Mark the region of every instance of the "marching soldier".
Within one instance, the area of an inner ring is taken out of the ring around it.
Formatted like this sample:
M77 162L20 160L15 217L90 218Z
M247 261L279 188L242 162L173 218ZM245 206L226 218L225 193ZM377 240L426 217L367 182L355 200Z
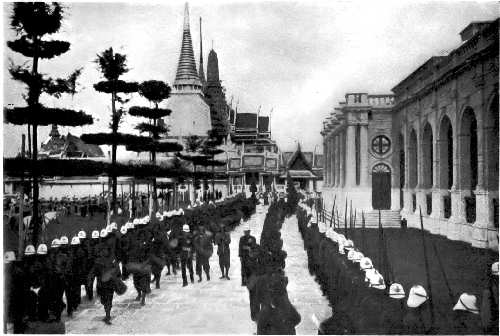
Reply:
M161 273L165 265L165 257L164 253L165 245L167 244L166 239L160 231L156 230L154 233L153 241L151 243L150 259L152 268L153 280L151 280L152 284L154 281L156 289L160 289L160 281Z
M115 287L114 282L114 278L118 276L119 272L118 264L111 254L110 247L105 244L99 244L99 257L97 258L89 275L89 280L92 278L97 277L97 294L99 295L101 303L104 307L105 313L106 314L103 320L106 324L111 325L111 315L110 315Z
M221 227L221 231L216 234L215 238L215 242L218 246L217 253L219 257L219 262L220 268L222 275L219 279L225 279L230 280L228 275L230 264L230 247L229 245L231 241L230 234L226 231L226 227L222 223Z
M133 280L134 286L138 294L135 300L140 302L141 305L145 305L145 300L146 294L151 292L150 286L151 276L151 267L147 265L149 258L149 245L146 239L146 233L142 228L138 233L136 240L132 244L132 250L130 256L130 261L135 263L138 267L136 269L132 270L133 274Z
M191 283L194 283L193 268L192 260L193 248L192 235L191 237L189 225L184 224L182 228L182 234L179 239L180 254L181 264L182 277L183 281L183 287L188 286L186 271L186 267L189 271Z
M211 237L207 233L203 225L199 225L199 233L194 239L194 245L196 252L196 273L198 276L198 282L202 282L202 268L205 273L208 281L210 280L210 267L209 260L213 253L213 246Z
M242 286L246 286L248 277L249 277L250 273L248 261L249 257L249 253L252 247L256 244L256 240L254 236L250 235L250 229L246 229L248 230L244 230L244 235L240 238L239 245L239 255L241 263L241 268Z

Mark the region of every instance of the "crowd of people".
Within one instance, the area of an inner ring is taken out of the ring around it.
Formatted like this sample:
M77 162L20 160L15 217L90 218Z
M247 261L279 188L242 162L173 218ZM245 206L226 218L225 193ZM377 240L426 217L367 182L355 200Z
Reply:
M277 200L276 198L271 202L265 198L264 203L271 203L265 218L259 244L254 236L250 235L250 230L245 230L239 242L239 255L241 262L241 270L242 286L248 287L250 302L250 318L257 323L257 334L295 334L295 328L301 320L301 316L289 300L287 290L288 279L285 274L285 264L287 253L282 249L283 245L280 231L286 215L287 204L284 199Z
M210 280L209 260L213 253L213 246L216 245L222 279L229 279L230 231L244 220L248 219L255 210L255 199L247 199L242 194L232 198L188 208L156 213L153 219L147 216L129 221L120 227L114 222L99 231L86 232L81 230L75 237L64 236L52 239L51 244L27 245L23 257L18 259L13 251L6 251L4 258L5 279L4 322L13 324L13 333L38 333L42 330L46 333L64 332L64 325L60 319L65 308L70 318L83 300L81 293L84 285L86 300L94 300L94 287L105 312L104 322L111 325L111 312L114 294L120 295L128 290L124 280L132 276L138 303L146 305L147 294L151 292L151 282L159 289L162 269L167 268L166 276L181 269L184 287L188 285L188 272L190 282L194 284L194 272L198 277L198 281L202 281L202 272ZM193 273L193 261L196 267Z
M353 242L318 220L311 209L304 202L300 202L297 212L299 227L308 256L308 264L311 274L315 275L332 308L332 316L319 324L319 334L493 334L498 335L498 261L491 265L489 284L483 291L481 297L466 292L455 298L456 304L450 307L450 315L433 317L430 305L433 295L421 284L414 284L407 292L400 283L387 283L382 275L375 267L371 259L360 251Z

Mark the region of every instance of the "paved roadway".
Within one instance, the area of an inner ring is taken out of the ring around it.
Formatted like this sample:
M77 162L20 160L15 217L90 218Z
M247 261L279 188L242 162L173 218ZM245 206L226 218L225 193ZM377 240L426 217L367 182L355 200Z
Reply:
M212 280L198 283L195 275L195 283L183 288L180 272L175 276L165 276L163 271L160 290L153 289L146 299L146 304L143 308L134 300L136 295L131 278L126 283L129 289L123 296L115 296L112 312L112 325L108 326L101 321L104 316L104 311L98 300L89 303L85 300L72 319L66 321L66 333L102 334L151 334L155 333L168 334L252 334L256 332L256 324L250 320L248 290L241 286L240 263L237 255L239 238L245 228L250 227L254 236L259 237L267 207L258 206L257 213L247 222L236 228L231 234L231 266L229 274L231 280L219 280L220 272L216 252L210 261ZM330 310L326 299L322 297L319 287L308 273L307 266L307 259L297 227L297 220L293 217L286 220L282 230L284 248L288 253L286 272L289 278L288 290L290 299L302 316L302 321L297 328L297 334L317 334L317 329L310 316L315 313L320 321L329 315Z

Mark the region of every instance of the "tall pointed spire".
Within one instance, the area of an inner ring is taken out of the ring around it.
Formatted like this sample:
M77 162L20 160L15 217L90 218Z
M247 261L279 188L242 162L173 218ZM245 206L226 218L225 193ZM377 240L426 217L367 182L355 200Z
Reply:
M208 57L207 70L207 83L209 84L216 85L220 85L219 75L218 60L217 54L212 48L209 53Z
M197 73L191 37L190 33L189 16L189 10L187 2L185 5L183 32L181 51L178 64L176 76L174 83L174 87L181 89L185 86L190 86L201 87L201 83Z
M199 20L200 40L200 51L199 70L199 77L201 82L204 87L206 83L205 79L203 63L203 47L202 40L203 42L202 35L202 19L200 16Z

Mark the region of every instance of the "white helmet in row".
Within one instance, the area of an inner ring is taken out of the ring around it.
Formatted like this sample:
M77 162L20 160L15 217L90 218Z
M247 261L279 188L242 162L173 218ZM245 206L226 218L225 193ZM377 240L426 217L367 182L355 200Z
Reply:
M347 240L343 243L343 247L347 250L351 250L354 249L354 244L352 240L349 239Z
M99 236L99 232L98 230L94 230L92 233L91 237L93 238L91 239L98 239L100 235Z
M493 275L498 276L499 274L499 262L497 261L498 262L494 262L491 266L491 271Z
M60 246L60 240L56 238L54 239L53 240L51 244L51 248L56 248Z
M428 296L426 291L424 287L420 285L414 285L410 290L408 297L407 303L407 307L414 308L418 307L428 300Z
M47 253L47 245L45 244L40 244L37 249L37 254L40 255L46 255Z
M389 296L392 298L397 299L401 299L405 298L405 293L404 289L402 285L398 283L393 283L389 288Z
M127 232L127 225L123 225L120 229L121 234L125 235Z
M4 255L4 263L8 264L16 260L15 253L14 251L6 251Z
M71 241L71 245L79 245L80 243L80 239L76 236L74 236Z
M68 245L69 243L68 237L66 236L62 236L60 239L60 244L63 245Z
M81 239L85 239L86 237L86 232L82 230L79 232L78 233L78 238Z
M100 233L100 237L103 238L107 237L108 233L108 232L106 229L102 229Z
M360 261L360 269L363 270L371 269L373 268L373 264L370 258L366 257L362 257Z
M372 268L373 269L367 269L365 273L365 280L367 280L369 287L384 290L386 287L384 280L382 276L377 270Z
M361 252L355 250L351 250L348 252L347 259L355 263L359 263L364 256Z
M30 244L26 246L24 254L27 255L32 255L36 254L36 251L34 246Z
M466 293L463 293L459 298L456 304L453 308L453 310L460 310L467 311L474 314L479 314L479 309L477 303L477 297L474 295Z

